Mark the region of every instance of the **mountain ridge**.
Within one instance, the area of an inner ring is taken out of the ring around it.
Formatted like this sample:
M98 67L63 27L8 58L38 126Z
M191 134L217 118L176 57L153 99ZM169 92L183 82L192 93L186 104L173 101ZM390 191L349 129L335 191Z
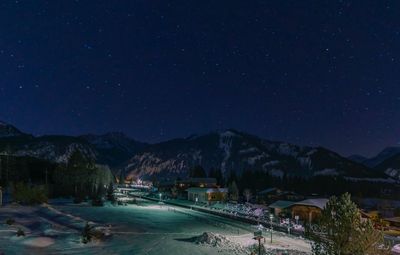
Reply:
M275 176L296 176L309 177L322 175L327 176L343 176L372 178L377 177L382 177L382 173L392 176L383 170L375 171L371 168L343 157L337 153L322 147L301 146L285 142L268 140L245 132L234 129L220 130L198 135L194 134L184 138L177 138L153 144L144 143L131 138L120 132L110 132L103 134L88 134L76 136L60 135L51 135L35 136L22 132L14 126L0 121L0 154L8 154L18 156L29 156L56 162L66 162L73 151L78 150L86 157L101 164L106 164L115 170L124 169L128 176L149 176L153 175L168 176L187 176L189 169L195 165L201 165L208 171L213 168L220 168L226 177L233 171L240 174L244 171L263 171Z
M224 131L212 132L205 135L197 135L186 138L174 139L156 144L150 145L132 158L125 168L127 175L131 177L138 176L164 175L179 176L187 176L188 169L196 165L202 165L205 169L220 168L224 175L229 175L230 170L240 174L247 169L267 171L271 175L280 176L287 175L311 177L317 175L324 175L374 176L379 174L374 173L368 168L345 158L334 152L322 147L299 146L284 142L270 141L244 132L228 129Z

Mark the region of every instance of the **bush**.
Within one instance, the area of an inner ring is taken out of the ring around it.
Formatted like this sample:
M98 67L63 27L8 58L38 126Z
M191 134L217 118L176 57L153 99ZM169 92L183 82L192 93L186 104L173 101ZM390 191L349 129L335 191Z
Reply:
M104 206L104 202L103 202L102 198L94 198L92 201L92 206Z
M25 236L25 235L24 231L20 228L19 227L16 234L19 238L19 236Z
M86 244L86 243L90 242L92 237L91 232L92 228L87 222L83 230L82 231L81 235L82 243Z
M101 230L97 229L93 226L90 226L87 222L81 233L81 239L84 244L91 242L93 239L98 240L103 240L105 237L105 235Z
M23 183L17 183L14 187L12 195L14 201L23 204L31 205L36 204L40 204L48 201L46 189L42 186L29 186Z

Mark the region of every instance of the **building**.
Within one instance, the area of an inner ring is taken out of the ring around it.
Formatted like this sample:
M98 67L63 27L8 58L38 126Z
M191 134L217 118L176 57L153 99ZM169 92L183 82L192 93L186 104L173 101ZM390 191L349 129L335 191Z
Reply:
M170 193L172 188L175 186L175 181L169 181L165 180L167 181L161 181L157 184L157 188L159 192L168 193Z
M177 192L177 196L182 198L186 198L188 196L187 191L188 188L218 188L217 184L217 180L214 178L186 178L188 179L180 180L176 180L175 183L175 187Z
M203 203L209 203L225 201L227 199L228 189L224 188L208 188L196 187L192 187L187 189L188 196L188 200Z
M291 207L292 218L293 217L294 218L298 217L298 219L304 222L312 222L321 215L321 213L328 201L328 199L321 198L319 199L308 199L298 202L294 203Z
M175 183L178 188L186 190L186 189L191 187L212 188L216 188L217 186L217 180L214 178L187 178L189 179L181 180L177 180Z
M294 192L289 191L285 191L277 188L267 188L257 193L258 199L258 200L262 201L267 204L277 202L275 201L282 200L295 201L299 201L304 199L304 196L301 195Z
M269 208L271 213L276 217L278 217L282 215L286 215L291 213L290 208L295 202L291 201L281 200L279 200L269 205L268 208Z
M388 222L389 226L393 229L397 229L400 230L400 217L393 217L391 218L385 218L384 221Z

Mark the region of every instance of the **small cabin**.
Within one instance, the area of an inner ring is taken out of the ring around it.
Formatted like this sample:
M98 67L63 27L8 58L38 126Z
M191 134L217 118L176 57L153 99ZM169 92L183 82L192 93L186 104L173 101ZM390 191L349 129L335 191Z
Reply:
M321 198L319 199L308 199L298 202L294 203L291 207L292 218L293 217L294 219L297 215L301 221L308 222L312 222L321 215L322 211L327 203L329 199Z

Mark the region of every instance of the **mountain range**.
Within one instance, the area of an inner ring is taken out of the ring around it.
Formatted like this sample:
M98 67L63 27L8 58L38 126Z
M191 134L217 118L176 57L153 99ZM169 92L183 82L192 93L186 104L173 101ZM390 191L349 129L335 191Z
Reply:
M127 176L150 176L155 174L163 176L184 176L190 168L196 165L201 165L207 170L214 168L220 168L223 174L228 175L232 171L238 174L244 171L261 170L275 176L294 176L309 177L321 175L328 176L344 176L360 178L378 178L384 176L363 165L345 158L334 152L321 147L303 147L283 142L265 140L255 136L234 130L219 131L200 136L193 136L183 139L176 139L152 145L145 148L140 152L133 156L126 168Z
M87 158L95 161L100 164L106 164L113 168L117 168L127 161L138 151L143 148L146 144L134 140L121 133L109 133L102 135L91 135L73 136L55 135L35 136L28 134L22 132L15 127L1 121L0 126L0 154L8 154L16 156L28 156L43 159L54 162L66 162L71 154L77 149Z
M128 137L122 133L109 133L102 135L61 136L57 135L35 136L22 132L15 127L0 121L0 154L9 154L17 156L29 156L44 159L55 162L66 162L73 151L78 150L85 156L101 164L106 164L116 171L123 169L127 177L139 177L146 178L155 175L163 177L186 177L193 166L200 165L207 171L211 169L220 169L224 175L229 175L232 171L239 174L245 171L262 170L274 176L300 176L306 178L317 176L340 176L368 180L372 179L381 180L393 179L400 180L400 147L387 148L375 157L370 159L354 156L346 158L332 151L322 147L305 147L283 142L266 140L253 135L231 129L183 138L174 139L156 144L149 144L137 141Z

